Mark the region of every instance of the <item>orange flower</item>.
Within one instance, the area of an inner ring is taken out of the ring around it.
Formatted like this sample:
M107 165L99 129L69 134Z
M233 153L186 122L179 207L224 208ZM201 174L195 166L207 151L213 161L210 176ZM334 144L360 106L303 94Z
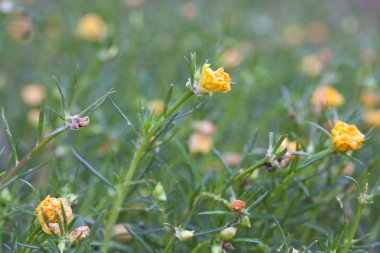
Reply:
M330 86L328 86L322 85L324 86L319 86L314 92L311 99L311 103L317 107L322 105L324 108L328 108L329 105L332 108L338 107L344 103L344 97L335 89Z
M232 211L238 213L242 213L244 208L246 204L244 201L238 200L234 200L233 202L232 200L231 207Z
M63 198L55 198L48 195L39 205L36 209L38 218L42 228L45 233L50 234L54 233L56 235L61 236L63 231L60 231L59 227L59 223L56 218L56 214L63 223L64 220L63 213L61 209L61 202L66 216L67 223L70 223L73 219L72 209L69 204L67 199ZM46 223L45 218L49 222L49 225ZM45 217L44 216L45 213Z
M224 72L224 68L219 68L215 71L214 71L210 68L210 64L204 64L202 68L202 71L200 81L197 88L198 88L197 91L202 94L207 94L207 93L211 95L214 93L221 92L226 93L230 91L231 89L230 85L231 81L231 79L228 73Z
M355 125L350 125L343 122L342 121L338 121L335 125L331 132L332 134L332 143L335 149L335 150L343 152L351 150L356 150L360 148L365 140L365 135L360 132Z

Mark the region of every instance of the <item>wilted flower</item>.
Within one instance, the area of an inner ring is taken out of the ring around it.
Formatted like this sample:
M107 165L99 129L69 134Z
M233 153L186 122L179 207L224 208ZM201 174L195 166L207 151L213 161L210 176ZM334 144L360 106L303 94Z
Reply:
M85 39L93 42L98 41L100 41L105 36L106 32L106 26L103 20L99 15L92 13L90 13L81 18L82 19L78 22L76 30L78 35L79 36Z
M50 234L54 234L58 236L62 236L62 232L59 228L59 222L56 217L57 215L60 219L60 223L64 221L63 212L61 208L61 202L64 209L65 217L68 224L73 220L72 210L66 198L55 198L48 195L39 205L36 209L38 218L42 228L45 233ZM46 223L45 218L49 223L49 225Z
M243 211L246 204L244 201L240 200L234 200L235 201L232 201L231 205L231 209L233 212L240 213L240 215Z
M77 241L80 242L84 240L89 234L90 232L90 228L87 226L82 226L75 228L70 234L70 238L71 242Z
M360 100L363 105L367 107L375 107L377 106L379 102L379 98L375 92L375 91L368 89L364 89L366 90L363 90L360 96Z
M237 231L237 228L232 226L230 227L228 227L222 230L219 234L220 238L225 241L229 241L233 239Z
M322 105L325 108L331 107L332 108L338 107L344 103L344 98L337 90L330 86L324 85L318 87L317 88L314 92L311 99L311 103L315 106L318 107Z
M360 132L355 125L350 125L345 123L341 121L337 121L335 125L331 132L332 134L332 143L335 149L335 150L343 152L351 150L356 150L360 148L365 140L365 135Z
M229 92L231 89L231 79L228 73L224 72L224 68L223 67L219 68L215 71L214 71L210 68L210 64L204 64L202 68L202 71L200 80L196 88L198 93L203 94L208 94L213 95L211 94L221 92L225 93Z
M374 110L369 110L364 112L362 116L362 119L363 123L369 127L375 127L380 126L380 110L378 110L372 109Z
M207 153L211 150L213 142L210 136L200 133L196 132L190 136L188 146L189 144L189 149L191 153L195 154L199 153L203 154Z
M27 105L31 106L35 106L39 105L44 98L45 98L46 94L44 86L43 86L39 84L27 84L21 91L21 95L22 99Z

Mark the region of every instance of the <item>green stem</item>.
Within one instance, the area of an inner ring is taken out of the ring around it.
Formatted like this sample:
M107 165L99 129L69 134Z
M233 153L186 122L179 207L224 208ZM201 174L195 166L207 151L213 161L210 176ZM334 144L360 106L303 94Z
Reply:
M63 132L69 128L67 127L63 127L59 129L58 129L52 134L47 137L44 139L26 155L8 171L4 178L3 177L0 183L0 186L7 182L15 176L15 175L26 163L28 161L40 150L56 137Z
M342 253L347 253L352 244L352 242L354 238L359 225L360 220L362 215L362 213L364 206L365 205L359 204L359 206L357 210L356 209L356 214L355 214L353 226L352 226L346 243L342 251Z
M266 157L261 160L247 169L242 173L240 174L236 174L231 178L229 180L224 186L221 191L221 194L224 194L231 185L236 182L251 174L255 170L259 168L269 161L268 160Z
M192 250L191 251L190 253L196 253L202 248L210 244L210 241L208 240L205 241L199 244Z
M145 136L143 138L140 145L135 152L132 160L129 167L128 171L125 176L122 184L119 188L118 194L110 212L110 215L106 225L107 226L105 235L104 240L104 245L102 249L102 253L106 253L109 242L110 243L112 235L112 228L116 223L120 210L128 192L129 187L134 176L136 170L141 159L145 153L150 144L151 139L157 132L162 126L169 117L194 93L188 90L185 94L168 109L166 115L162 115L160 120L153 127L151 131Z

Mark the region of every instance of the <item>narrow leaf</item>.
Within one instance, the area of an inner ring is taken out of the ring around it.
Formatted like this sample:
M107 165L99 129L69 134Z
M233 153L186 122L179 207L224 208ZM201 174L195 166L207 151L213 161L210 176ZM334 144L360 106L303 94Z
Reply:
M14 160L14 163L17 164L19 160L18 159L17 151L16 150L16 146L14 142L13 137L11 132L7 121L5 116L4 109L3 107L2 109L2 125L4 130L7 137L8 142L12 151L12 155Z
M72 148L71 149L71 150L73 154L85 167L86 168L91 172L104 183L111 188L115 190L117 190L116 189L112 183L97 171L83 158Z

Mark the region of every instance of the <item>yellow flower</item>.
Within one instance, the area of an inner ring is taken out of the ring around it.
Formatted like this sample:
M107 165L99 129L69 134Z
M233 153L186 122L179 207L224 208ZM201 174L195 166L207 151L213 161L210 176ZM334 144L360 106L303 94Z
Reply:
M188 144L190 152L194 154L204 154L208 153L211 149L213 144L211 137L202 133L195 132L190 136Z
M36 209L39 221L44 232L48 234L52 234L53 233L61 237L61 232L59 228L59 223L56 217L55 213L57 214L62 222L62 224L64 220L63 213L61 209L61 202L65 212L67 223L70 223L73 219L72 209L69 204L67 199L63 198L55 198L48 195L39 205ZM47 225L43 213L45 213L46 218L49 222L49 225Z
M202 68L201 78L198 87L198 92L205 94L209 93L210 95L214 93L221 92L227 93L231 90L230 83L231 83L231 79L228 73L224 72L224 68L219 68L215 71L214 71L210 68L210 64L204 64Z
M311 103L316 106L321 106L321 105L325 108L331 107L332 108L338 107L344 103L344 97L335 89L330 86L319 86L314 92L311 99Z
M78 22L77 27L77 32L78 36L79 36L90 41L99 41L105 36L106 30L106 26L102 18L96 14L91 13L86 15Z
M337 121L335 125L331 132L332 134L332 143L335 149L335 150L343 152L351 150L356 150L360 148L365 140L365 135L360 132L355 125L350 125L345 123L341 121Z

